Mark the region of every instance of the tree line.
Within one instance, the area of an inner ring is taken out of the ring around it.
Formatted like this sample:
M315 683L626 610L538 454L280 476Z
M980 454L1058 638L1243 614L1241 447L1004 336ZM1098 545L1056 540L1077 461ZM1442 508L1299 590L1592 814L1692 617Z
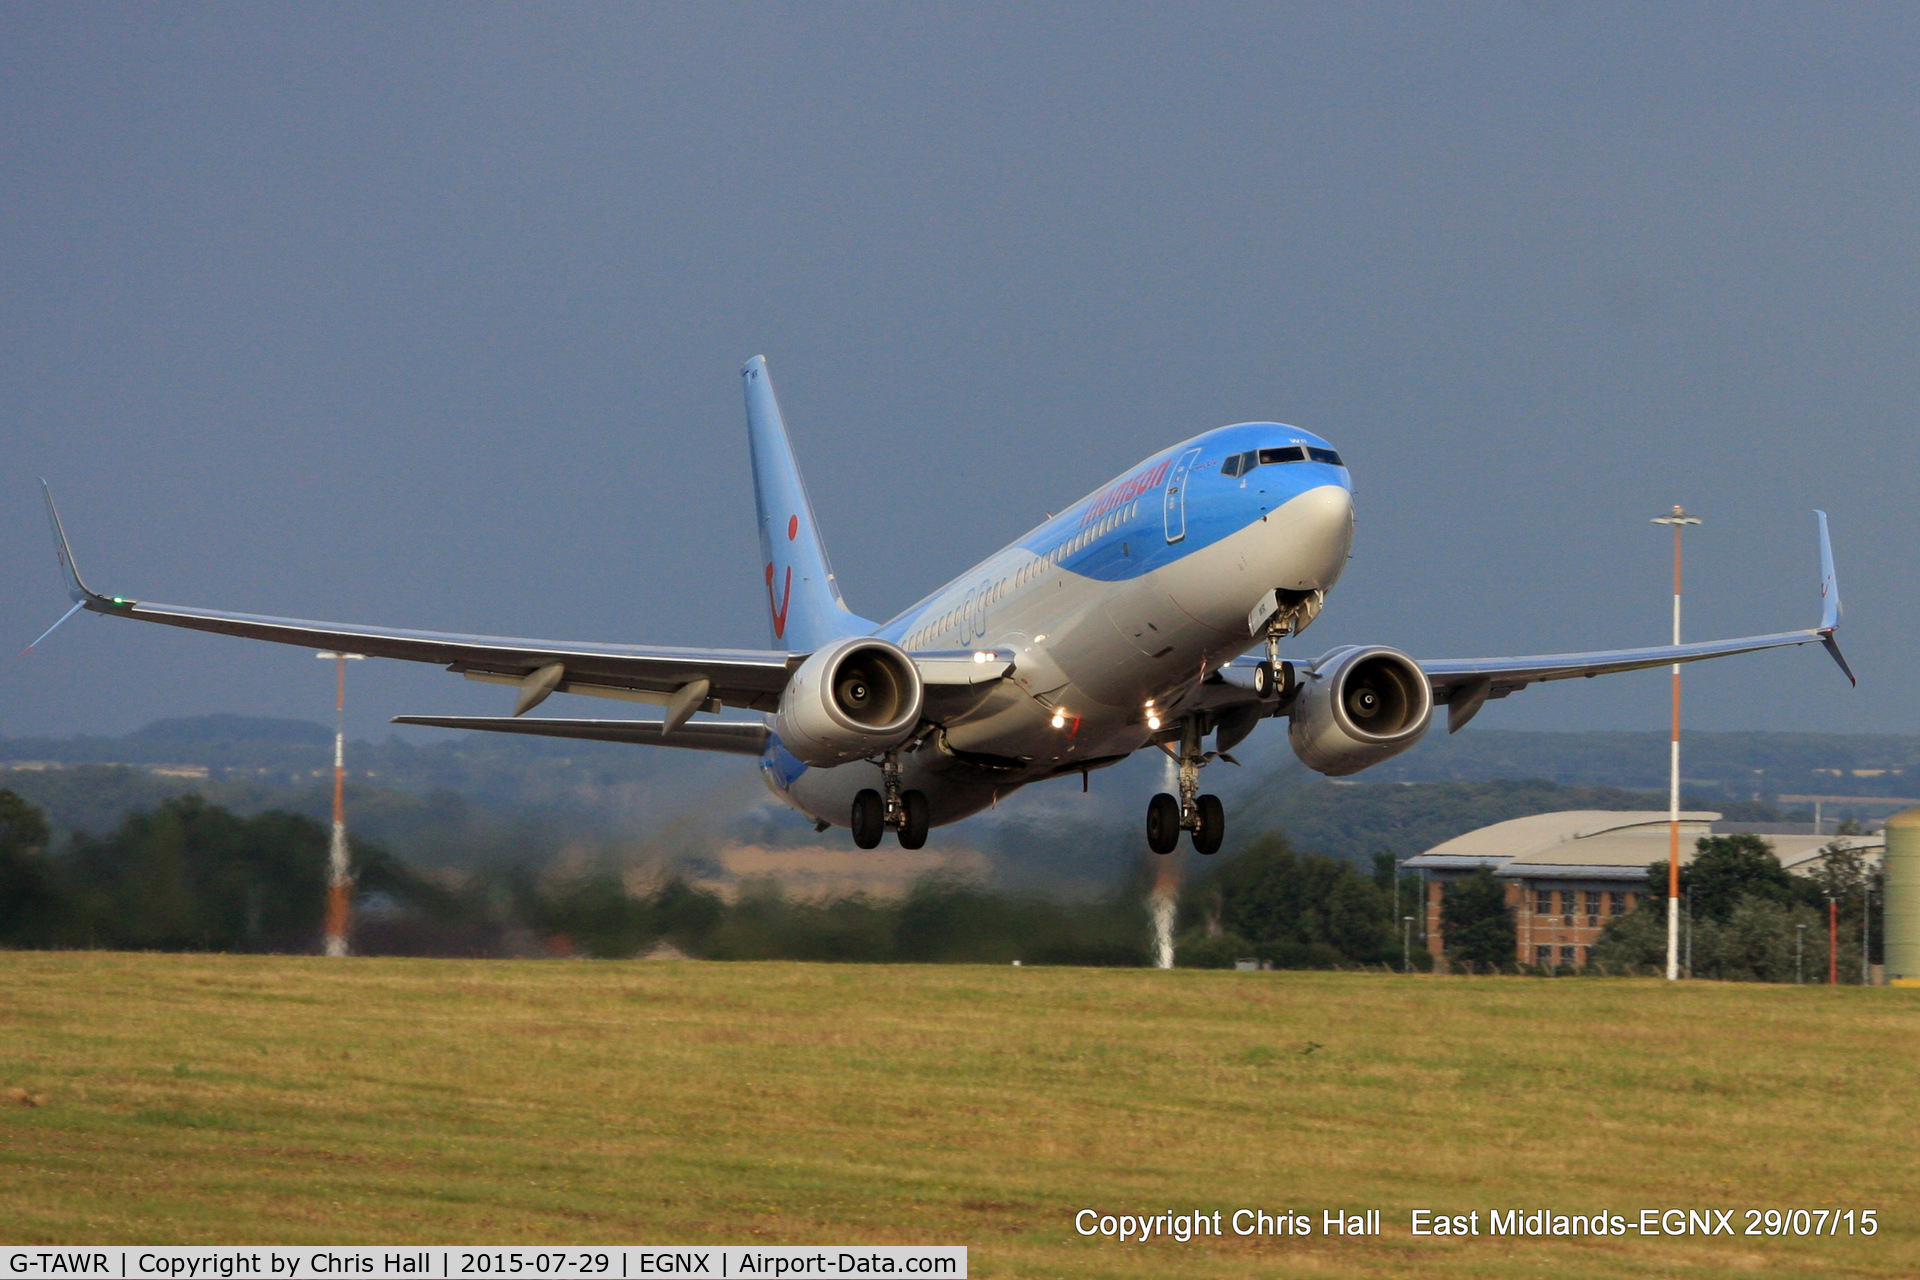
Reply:
M898 898L794 899L770 881L750 882L729 898L670 874L637 886L615 870L558 878L523 866L468 876L455 888L420 875L375 843L355 839L356 950L366 953L438 955L568 954L617 959L659 951L716 959L1143 965L1151 962L1147 862L1105 896L1071 901L1005 892L962 879L932 875ZM328 828L309 817L274 810L244 818L190 793L126 815L103 837L78 831L54 854L45 817L11 791L0 791L0 946L310 953L319 947L327 870ZM1180 904L1179 962L1208 967L1252 958L1283 968L1398 964L1402 939L1393 905L1417 911L1418 881L1395 876L1391 855L1381 855L1371 875L1344 861L1295 851L1276 833L1187 886Z
M1806 876L1787 871L1761 836L1743 833L1700 838L1693 861L1681 868L1680 887L1683 923L1683 956L1690 957L1690 976L1740 981L1825 983L1828 969L1830 916L1837 924L1837 978L1842 985L1862 982L1862 942L1867 944L1866 964L1881 962L1884 927L1882 875L1859 852L1837 843L1829 844ZM1649 864L1647 895L1635 911L1611 923L1591 952L1590 965L1618 973L1665 972L1668 866L1664 861Z
M434 955L575 955L614 959L661 952L709 959L1139 965L1152 962L1147 895L1155 866L1144 860L1105 896L1072 901L1004 892L962 879L932 875L898 898L794 899L766 880L726 897L670 873L638 886L613 869L563 878L520 867L473 875L453 887L420 875L375 843L352 842L357 897L355 949L363 953ZM309 953L319 948L327 869L328 829L310 817L273 810L244 818L190 793L126 815L104 837L77 832L54 854L43 814L10 791L0 790L0 946ZM1432 967L1419 928L1424 917L1423 884L1381 851L1370 867L1293 848L1285 835L1272 831L1188 881L1178 900L1176 959L1182 966L1229 967L1246 960L1277 968ZM1826 901L1839 907L1842 981L1859 981L1861 923L1871 901L1875 959L1878 953L1878 879L1856 853L1834 846L1811 877L1788 874L1760 836L1704 837L1681 882L1690 904L1692 972L1699 977L1792 982L1799 971L1824 980ZM1482 871L1448 886L1441 911L1447 954L1457 969L1516 972L1514 921L1501 882ZM1612 922L1591 952L1589 972L1656 973L1664 967L1666 866L1649 867L1647 896L1635 912Z
M791 899L770 881L750 884L730 899L671 875L636 889L612 871L555 879L521 868L468 877L454 889L417 874L378 845L356 839L351 845L356 895L355 949L363 953L438 955L536 954L629 957L663 948L698 958L1135 965L1148 963L1146 911L1138 893L1123 891L1092 901L1066 902L1000 893L963 880L930 876L898 900L855 895L824 902ZM328 866L329 829L311 818L275 810L244 818L190 793L129 814L105 837L78 832L54 855L45 816L14 793L0 789L0 946L301 953L319 950Z

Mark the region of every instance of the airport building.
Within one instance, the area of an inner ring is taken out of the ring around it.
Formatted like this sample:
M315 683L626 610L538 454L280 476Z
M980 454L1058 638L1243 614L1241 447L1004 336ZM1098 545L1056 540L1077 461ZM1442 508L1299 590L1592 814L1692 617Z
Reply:
M1426 882L1426 938L1437 966L1445 967L1441 906L1445 885L1486 867L1505 885L1506 901L1515 918L1517 962L1544 967L1580 967L1586 963L1589 948L1613 918L1633 911L1647 892L1647 865L1669 856L1669 815L1664 811L1564 811L1512 819L1457 836L1405 862L1406 868L1421 872ZM1876 866L1886 851L1884 834L1845 836L1816 833L1814 824L1764 824L1724 822L1716 812L1683 811L1680 817L1680 856L1683 866L1693 859L1697 839L1708 835L1750 832L1763 836L1787 870L1806 874L1826 846L1835 842L1858 850Z

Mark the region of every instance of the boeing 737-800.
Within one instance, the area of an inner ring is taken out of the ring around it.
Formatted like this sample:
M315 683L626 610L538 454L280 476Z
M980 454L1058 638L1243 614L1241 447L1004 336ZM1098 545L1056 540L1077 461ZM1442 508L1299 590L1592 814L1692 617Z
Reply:
M1486 704L1535 682L1612 673L1818 642L1847 670L1833 636L1841 614L1824 513L1818 515L1822 615L1818 628L1703 643L1530 657L1418 660L1387 646L1340 646L1308 662L1283 660L1279 649L1316 619L1347 562L1354 528L1350 471L1333 443L1290 425L1256 421L1210 430L1149 457L883 624L853 614L841 599L761 356L742 369L772 648L743 651L557 642L334 624L156 604L92 592L81 581L50 496L46 500L73 609L282 643L439 664L470 679L515 687L510 716L395 716L397 723L670 746L756 756L769 788L819 826L850 826L856 845L872 849L890 829L907 849L923 845L930 827L961 820L1025 785L1106 767L1153 746L1178 761L1178 793L1152 796L1146 822L1149 847L1168 854L1186 831L1201 854L1218 850L1226 827L1220 800L1199 790L1201 772L1270 718L1286 717L1291 747L1307 766L1333 777L1357 772L1414 746L1441 705L1456 732ZM660 720L530 718L525 714L556 691L664 706ZM730 707L762 714L753 720L698 718Z

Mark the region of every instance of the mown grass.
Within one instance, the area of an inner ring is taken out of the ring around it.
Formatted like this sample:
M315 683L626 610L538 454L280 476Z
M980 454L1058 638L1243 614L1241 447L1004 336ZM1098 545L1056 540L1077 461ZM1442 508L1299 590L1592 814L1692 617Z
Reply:
M21 1088L46 1104L0 1108L0 1237L9 1242L270 1243L956 1243L969 1245L976 1276L1293 1276L1912 1275L1920 1272L1915 1220L1920 991L1336 974L763 964L441 961L0 953L0 1099ZM1880 1210L1878 1237L1414 1241L1406 1232L1408 1210L1723 1208L1833 1206ZM1380 1239L1246 1239L1124 1246L1074 1234L1073 1212L1241 1208L1384 1210Z

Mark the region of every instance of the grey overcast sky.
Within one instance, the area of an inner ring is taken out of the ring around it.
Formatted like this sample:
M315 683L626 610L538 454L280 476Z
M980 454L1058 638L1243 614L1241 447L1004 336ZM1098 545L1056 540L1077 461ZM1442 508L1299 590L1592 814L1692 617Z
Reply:
M122 732L157 717L220 711L327 718L329 673L303 651L81 617L27 659L11 657L63 609L35 479L53 481L83 569L98 588L151 599L317 618L560 638L758 646L765 643L737 367L767 354L849 602L883 617L1160 445L1232 420L1279 418L1328 435L1352 462L1361 518L1350 572L1297 653L1366 640L1445 657L1660 642L1667 630L1668 542L1647 518L1677 501L1706 517L1689 539L1690 638L1809 626L1817 617L1813 507L1831 512L1858 692L1814 649L1694 667L1687 716L1696 727L1912 732L1920 723L1916 582L1920 284L1920 10L1910 5L140 5L0 7L0 606L15 646L0 661L0 733ZM1534 689L1486 710L1481 727L1659 728L1666 713L1661 674ZM499 712L507 696L425 667L371 662L354 673L352 728L370 734L397 712Z

